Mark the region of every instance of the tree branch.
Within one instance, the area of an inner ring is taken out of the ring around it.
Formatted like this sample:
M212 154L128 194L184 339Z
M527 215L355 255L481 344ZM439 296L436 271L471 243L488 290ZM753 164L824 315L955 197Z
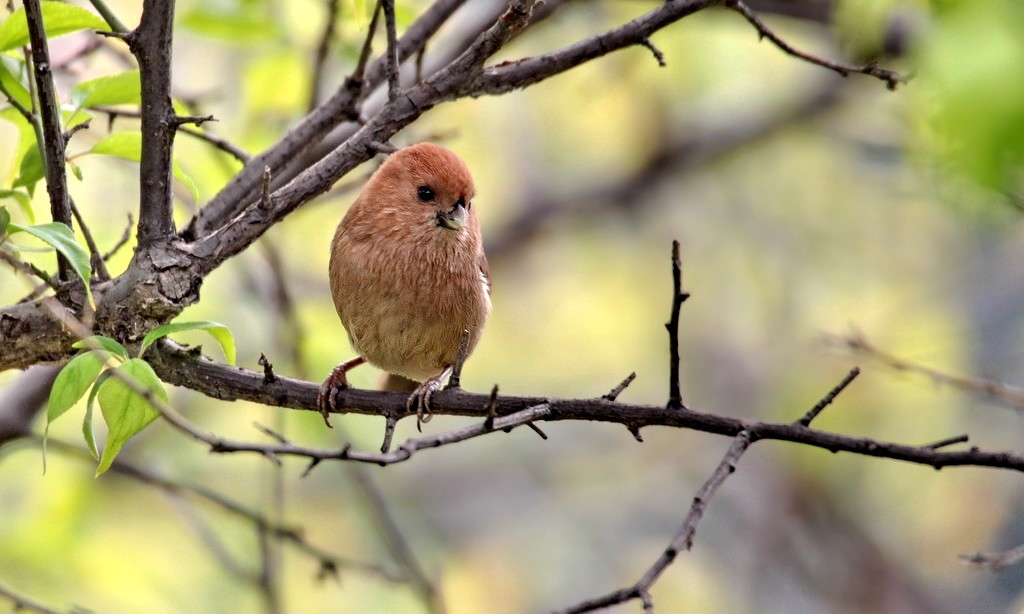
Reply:
M844 77L852 73L858 73L874 77L886 83L887 89L894 90L901 83L906 83L908 79L896 72L881 68L875 62L862 65L853 65L831 61L796 49L776 34L741 0L725 0L725 6L743 15L755 28L761 38L767 38L777 47L787 54L811 63L831 70Z
M356 571L375 576L390 582L402 582L402 578L378 565L334 555L311 543L306 539L301 528L291 527L274 522L261 514L208 488L177 482L121 459L116 459L110 469L111 473L151 486L172 495L192 497L250 523L275 537L291 544L299 551L315 559L319 564L320 569L335 573L339 570ZM48 449L89 462L94 462L90 454L77 447L51 437L47 442Z
M605 608L639 598L644 606L645 613L654 613L653 603L649 591L665 569L673 562L680 552L689 551L692 547L697 525L701 519L710 500L728 477L734 473L737 462L753 441L751 433L742 430L734 438L732 444L710 477L703 485L694 498L690 509L679 530L657 560L633 586L613 592L601 597L583 602L560 611L558 614L577 614Z
M38 111L44 140L38 144L46 173L46 183L52 219L71 227L72 214L65 173L65 142L59 107L53 82L47 40L39 0L25 0L24 5L30 38L34 79L39 105ZM64 257L58 253L58 278L63 281L71 278L70 266Z
M172 164L173 144L176 131L175 116L171 98L171 59L173 30L174 0L144 0L141 20L138 28L126 36L129 48L138 61L141 79L142 110L141 127L143 142L140 165L140 207L137 239L140 246L169 238L175 231L172 214L173 196Z
M257 197L256 191L264 168L269 166L276 175L281 167L318 142L344 119L358 120L357 103L367 92L380 85L386 74L386 63L382 57L365 67L365 75L357 72L342 84L337 91L297 124L275 145L251 159L235 177L202 209L195 223L195 237L202 237L219 228L238 214ZM466 0L441 0L434 3L408 29L398 41L398 56L401 63L421 48ZM373 36L373 26L367 36Z
M1024 472L1024 455L1013 452L993 452L980 450L940 451L924 447L827 432L796 424L751 421L690 409L673 410L663 406L610 402L603 399L567 399L534 397L500 396L492 402L496 416L508 416L528 408L547 403L550 410L543 419L547 421L570 420L592 421L640 427L658 426L688 429L732 437L745 429L756 439L788 441L832 451L897 460L939 468L950 466L985 466ZM280 376L274 383L266 383L262 373L218 364L206 359L193 357L186 352L164 348L146 356L163 381L192 389L221 400L245 400L261 404L316 411L319 384ZM392 415L399 419L415 415L406 409L407 393L348 389L338 393L339 412L378 416ZM432 410L435 415L486 417L491 395L449 390L436 392L432 398Z

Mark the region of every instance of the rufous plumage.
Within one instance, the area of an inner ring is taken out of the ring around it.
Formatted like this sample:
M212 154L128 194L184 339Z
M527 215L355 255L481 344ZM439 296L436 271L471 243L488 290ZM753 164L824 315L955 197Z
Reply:
M430 396L450 374L466 330L469 353L477 346L491 308L489 271L473 201L475 187L468 167L456 154L438 144L422 143L393 152L376 172L338 225L331 247L329 270L331 292L338 315L358 356L337 366L321 387L319 405L328 425L328 414L336 405L336 391L348 387L346 372L365 361L394 376L418 382L407 405L421 417L429 412Z

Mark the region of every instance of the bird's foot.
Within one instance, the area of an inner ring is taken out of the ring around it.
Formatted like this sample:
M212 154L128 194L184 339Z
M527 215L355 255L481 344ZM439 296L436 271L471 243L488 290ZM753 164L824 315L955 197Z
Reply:
M355 358L337 365L321 386L318 395L317 404L325 423L329 428L333 428L329 418L329 412L338 410L337 396L339 392L349 388L347 380L347 372L366 361L361 355Z
M433 393L441 389L442 383L452 372L452 366L447 366L437 375L426 380L417 387L410 396L406 404L407 411L411 413L415 412L417 416L417 427L418 431L422 432L422 424L430 421L432 417L430 402Z

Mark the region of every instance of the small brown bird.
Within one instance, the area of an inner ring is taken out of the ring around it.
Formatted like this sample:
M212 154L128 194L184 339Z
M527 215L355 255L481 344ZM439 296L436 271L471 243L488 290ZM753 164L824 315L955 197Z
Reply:
M429 418L430 396L452 372L465 330L468 334L468 352L478 343L491 308L489 271L472 199L476 191L468 167L454 152L434 144L422 143L394 152L376 172L338 225L332 245L329 268L331 291L338 315L358 356L337 366L321 387L317 403L329 427L328 412L336 407L336 391L348 387L346 372L366 361L390 374L385 381L385 389L413 390L406 406L421 419Z

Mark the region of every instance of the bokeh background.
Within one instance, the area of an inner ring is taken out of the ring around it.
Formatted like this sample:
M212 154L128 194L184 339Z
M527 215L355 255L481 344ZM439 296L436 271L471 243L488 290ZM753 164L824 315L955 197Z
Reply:
M893 93L869 76L843 78L780 53L732 11L706 10L653 36L667 67L642 48L627 49L521 92L442 105L395 138L397 145L428 139L442 142L467 159L478 184L477 204L492 262L494 313L463 380L470 390L567 397L597 397L636 370L623 401L660 404L667 395L670 241L681 241L686 290L681 329L683 394L689 405L706 411L771 421L795 420L856 364L865 372L816 423L819 428L919 445L964 432L985 449L1020 449L1021 411L914 374L895 372L835 341L856 334L908 361L1018 384L1024 380L1024 242L1019 193L1024 126L1024 11L1014 0L960 1L762 2L767 23L795 46L833 58L880 62L915 76ZM658 612L1009 612L1021 608L1022 568L986 573L961 564L958 553L1006 549L1024 542L1021 476L995 470L929 468L763 441L747 454L701 521L694 550L681 556L652 590ZM729 442L719 436L649 428L641 445L620 425L546 424L547 442L523 428L424 453L404 465L364 468L452 612L536 612L561 607L634 583L664 548ZM260 540L252 524L187 496L173 496L112 472L94 480L91 460L52 448L44 476L38 441L24 440L0 450L0 583L62 609L75 605L101 612L259 611L267 606L251 580L260 567ZM326 16L326 3L312 0L179 0L175 38L174 93L220 121L206 128L255 153L274 142L309 106L314 50ZM310 202L205 281L201 301L179 318L217 320L234 330L240 363L252 369L263 351L281 373L318 381L351 352L328 295L326 272L329 237L356 192L347 192ZM325 551L394 569L373 510L350 468L327 462L301 480L302 462L286 460L280 469L255 456L214 456L158 421L126 446L123 460L177 482L204 486L270 516L282 491L284 520ZM285 544L280 569L284 609L294 612L419 612L424 607L413 588L342 567L339 580L318 580L316 560ZM176 388L171 402L193 421L224 435L262 440L256 420L309 445L338 446L343 438L313 414L210 399ZM115 244L137 204L137 166L86 155L70 188L102 247ZM571 2L502 52L503 60L552 50L626 21L655 2ZM353 64L373 3L343 1L323 83L329 92ZM175 151L204 202L226 182L239 164L182 134ZM125 70L116 53L97 52L70 66L58 85ZM379 446L383 420L345 416L335 421L359 447ZM495 3L475 0L442 32L440 49L494 9ZM18 167L15 127L0 121L0 175L8 186ZM50 436L81 449L81 406L53 426ZM27 280L0 270L0 303L11 304L31 287ZM108 133L102 114L75 137L68 151L82 151ZM54 53L73 55L90 37L82 33L54 41ZM138 2L109 2L128 24L138 23ZM399 1L399 24L408 23L428 3ZM177 221L186 222L196 204L180 185ZM380 374L366 367L350 374L355 386L372 387ZM426 426L433 433L463 425L460 419L439 417ZM130 246L111 261L113 272L124 270ZM37 191L34 210L46 217L45 190ZM208 339L181 335L220 357ZM396 441L414 435L413 424L400 424ZM41 265L51 266L49 254L27 254ZM17 379L0 373L0 387Z

